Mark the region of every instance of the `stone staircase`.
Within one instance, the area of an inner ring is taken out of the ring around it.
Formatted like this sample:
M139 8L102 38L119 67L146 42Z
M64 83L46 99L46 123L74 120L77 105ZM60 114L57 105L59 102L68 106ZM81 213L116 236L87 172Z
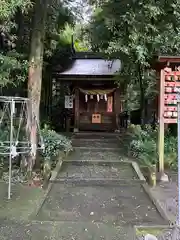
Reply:
M64 161L61 170L56 179L47 198L37 216L37 220L42 221L66 222L69 227L76 222L76 232L77 238L69 238L72 239L106 239L135 240L135 235L133 225L141 225L162 224L164 221L157 211L155 207L142 188L142 182L138 178L127 159L122 153L123 146L120 143L119 134L85 133L78 133L73 136L72 140L74 148L74 152ZM80 230L83 238L78 235Z

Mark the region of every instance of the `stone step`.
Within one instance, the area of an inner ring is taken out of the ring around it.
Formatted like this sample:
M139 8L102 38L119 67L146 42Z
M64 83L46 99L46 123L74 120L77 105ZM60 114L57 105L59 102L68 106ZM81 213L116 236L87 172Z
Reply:
M106 178L84 178L66 177L60 177L55 180L51 181L54 183L59 184L65 184L82 187L92 187L96 186L103 187L110 187L127 186L136 185L140 184L144 184L145 181L137 179L124 179Z
M77 133L73 134L73 138L80 139L117 139L115 138L119 137L123 135L119 133L109 133L93 132L86 132L84 133L80 132L82 133Z
M120 148L118 146L114 146L113 144L113 146L109 146L95 145L88 145L90 146L86 145L88 146L84 145L86 146L74 146L73 149L78 150L76 149L88 151L90 150L91 151L95 150L104 151L115 151L120 153Z
M110 179L108 180L115 179L120 179L133 180L138 179L138 177L131 163L117 162L112 163L110 162L102 163L104 162L82 162L75 162L71 161L73 162L63 162L60 173L58 175L57 179L62 178L75 178L86 179L84 178L91 179Z
M112 141L110 140L114 141L112 140L116 141L118 139L118 135L117 137L106 137L93 135L91 136L78 136L80 137L76 136L73 136L72 139L81 140L87 140L91 141L92 140L107 141ZM120 136L119 138L121 138Z
M86 138L82 139L83 138L72 138L72 143L77 142L81 143L86 142L91 143L91 142L106 143L112 143L116 144L120 142L121 141L117 138L108 139L104 138L89 138L91 139Z
M85 141L81 140L82 141L76 140L74 140L72 141L73 147L80 147L95 148L109 148L107 149L114 148L119 148L119 146L118 141L114 142L104 142L93 140L95 141L83 140Z
M44 239L51 240L49 239L58 240L92 240L97 239L120 240L118 239L125 240L133 240L134 233L134 229L130 226L120 226L116 227L101 223L84 222L50 221L31 221L23 222L13 221L7 220L2 222L0 219L0 239L7 240L13 239L14 240L46 240Z
M86 148L81 147L83 148L74 148L74 152L67 157L66 161L94 161L99 162L104 161L108 162L115 161L121 161L124 159L126 159L123 155L120 149L102 149L104 150L97 148L91 149L84 147Z

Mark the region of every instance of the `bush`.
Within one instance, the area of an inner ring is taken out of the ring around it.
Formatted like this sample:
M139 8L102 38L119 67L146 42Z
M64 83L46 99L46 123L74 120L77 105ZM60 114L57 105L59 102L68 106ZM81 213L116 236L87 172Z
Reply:
M57 133L53 130L50 130L46 125L41 131L41 135L43 139L44 143L44 149L41 153L45 161L48 160L48 161L58 156L60 151L64 151L66 153L72 151L72 145L71 140L70 140L66 137L63 135Z
M129 152L133 157L137 158L141 166L149 166L149 167L158 162L158 128L152 128L151 125L146 125L142 127L139 125L130 125L129 129L128 127L129 141L128 147ZM177 169L177 137L171 135L171 134L168 130L165 135L165 139L164 156L165 166L170 168L173 169Z
M145 166L151 166L157 162L157 146L156 141L157 143L157 131L156 129L152 129L150 125L145 125L143 129L140 125L131 125L128 130L129 134L130 132L131 139L129 145L129 151L131 155L139 160L140 165Z
M165 137L165 144L164 148L165 160L164 158L165 162L165 166L166 166L174 170L177 170L178 164L178 141L177 137L173 136L170 132L168 132Z

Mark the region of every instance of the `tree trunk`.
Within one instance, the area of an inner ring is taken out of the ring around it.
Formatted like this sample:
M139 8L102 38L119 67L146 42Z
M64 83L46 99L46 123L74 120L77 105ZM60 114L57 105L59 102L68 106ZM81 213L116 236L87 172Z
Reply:
M31 41L31 45L29 62L29 66L28 89L28 97L31 101L28 111L28 129L32 148L31 155L28 162L28 171L31 176L33 166L36 162L37 140L37 127L39 123L39 112L41 95L42 75L43 59L44 45L45 25L47 12L48 2L50 0L36 0L34 8L34 25L32 30Z
M141 124L143 125L145 122L145 99L144 88L143 84L142 71L140 63L138 65L138 77L139 81L140 93L140 103L141 119Z
M23 44L24 28L24 17L22 13L21 9L18 8L17 13L15 18L17 26L18 26L17 33L16 48L18 52L22 53L23 51Z

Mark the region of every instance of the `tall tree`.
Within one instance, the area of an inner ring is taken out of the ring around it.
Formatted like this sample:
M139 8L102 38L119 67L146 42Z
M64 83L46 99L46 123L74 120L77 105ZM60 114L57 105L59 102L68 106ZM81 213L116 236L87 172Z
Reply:
M28 90L28 97L31 102L29 108L29 119L28 125L32 147L32 154L29 160L28 168L29 166L28 172L31 173L36 160L37 142L37 127L39 123L39 111L41 95L42 76L43 58L44 46L45 26L47 14L48 4L49 0L36 0L34 7L34 14L32 34L31 41L31 46L29 62L29 67Z
M30 53L29 64L28 92L28 96L31 101L31 105L29 111L30 114L29 117L28 127L30 134L31 143L33 147L32 155L29 160L29 172L31 172L34 164L39 162L37 157L36 159L37 133L37 127L40 121L40 108L42 81L44 58L48 62L49 57L51 57L55 49L58 47L60 40L59 34L60 34L62 29L65 28L67 21L72 23L73 19L73 14L69 12L69 8L59 0L37 0L34 5L33 28L32 28Z

